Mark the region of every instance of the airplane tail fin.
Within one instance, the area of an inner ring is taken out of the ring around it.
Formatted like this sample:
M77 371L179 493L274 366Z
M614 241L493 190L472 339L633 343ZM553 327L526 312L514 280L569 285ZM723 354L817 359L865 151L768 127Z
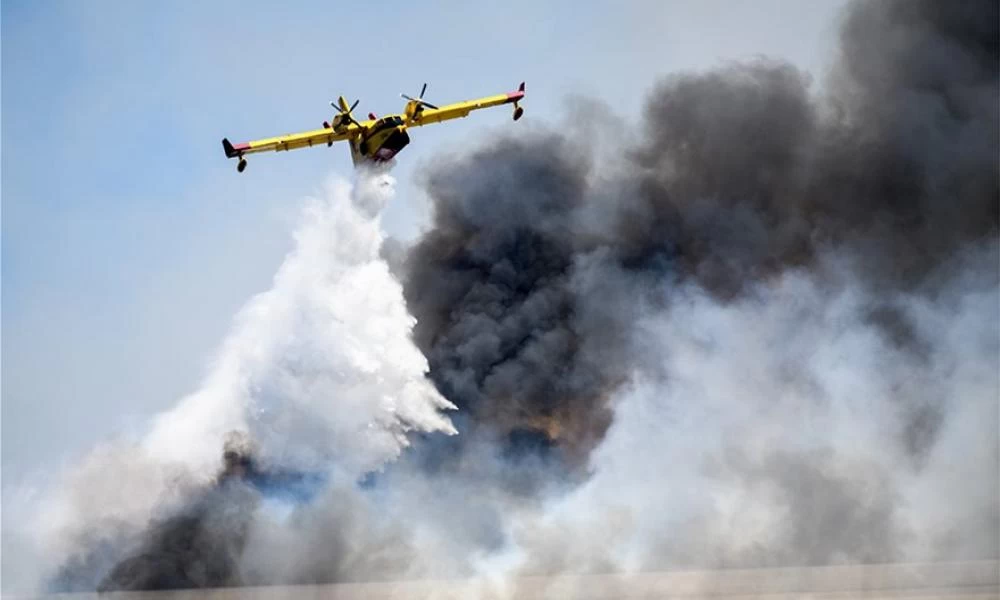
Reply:
M238 156L238 153L235 149L231 143L227 138L223 138L222 143L227 158L232 158Z

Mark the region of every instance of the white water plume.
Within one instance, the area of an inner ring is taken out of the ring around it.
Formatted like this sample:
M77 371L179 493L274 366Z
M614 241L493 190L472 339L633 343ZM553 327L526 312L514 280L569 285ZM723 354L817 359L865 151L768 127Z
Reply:
M337 179L329 182L321 196L308 199L295 238L295 246L278 271L271 289L253 298L236 318L236 323L202 388L158 418L143 445L154 456L182 461L197 468L213 468L218 464L221 441L227 431L246 428L258 445L262 459L300 468L315 468L331 460L354 475L376 467L398 455L406 443L406 430L455 432L448 419L438 411L452 407L424 377L427 361L408 339L415 320L407 313L400 286L379 254L382 243L381 212L394 190L390 175L361 174L355 187Z
M353 184L338 178L330 178L319 195L305 200L293 247L274 276L272 288L252 298L240 312L200 388L154 419L148 432L136 443L120 441L102 444L71 468L47 493L37 489L33 496L40 499L30 519L39 529L19 536L37 546L33 552L53 567L108 543L115 547L159 516L182 505L193 491L203 487L219 472L224 438L233 430L249 433L260 462L277 468L320 471L350 480L393 460L407 444L407 431L457 433L442 411L454 407L426 380L427 361L409 339L414 320L406 310L401 287L380 255L382 243L381 212L394 193L394 180L387 174L360 173Z

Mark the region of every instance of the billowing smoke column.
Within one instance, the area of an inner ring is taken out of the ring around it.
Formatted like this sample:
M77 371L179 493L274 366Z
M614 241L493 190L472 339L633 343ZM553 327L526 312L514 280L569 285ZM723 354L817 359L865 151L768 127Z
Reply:
M853 3L842 25L840 58L821 93L811 92L809 77L786 64L763 60L668 78L652 89L634 146L588 149L574 133L510 137L434 171L428 179L435 210L433 228L410 250L405 273L405 298L418 323L413 333L439 390L458 406L458 436L427 451L441 461L451 461L460 481L494 480L492 463L471 463L486 439L504 455L525 446L591 478L538 513L505 519L511 508L483 493L479 509L500 525L512 561L531 572L689 566L756 566L1000 556L998 501L998 203L998 3L889 2Z
M435 209L432 226L405 255L398 284L379 255L378 194L335 193L311 213L273 287L247 308L202 390L159 419L133 455L117 447L96 451L74 475L47 521L61 589L124 589L588 571L1000 558L998 405L1000 346L998 255L998 66L1000 55L997 2L854 2L844 17L838 62L821 92L811 91L807 76L786 64L764 60L670 77L653 87L634 144L586 149L576 132L519 134L432 169L427 184ZM223 438L231 430L246 431L255 449L243 469L216 472ZM306 499L274 503L267 490L295 488L290 481L308 481ZM121 494L104 485L111 476L143 493Z
M466 423L464 434L473 435L480 423L509 444L565 439L570 446L591 445L602 436L611 416L605 411L607 384L623 376L625 365L615 349L616 319L595 306L582 313L576 261L581 249L573 219L586 194L587 164L574 160L565 140L551 136L517 141L505 140L472 156L463 164L438 168L430 178L430 190L436 201L434 227L409 255L405 293L409 307L418 320L413 336L430 361L433 377L443 395L460 403L459 422Z
M918 353L928 345L893 299L898 292L933 295L958 284L992 290L998 277L991 263L969 283L963 257L997 240L997 103L998 34L996 2L945 3L899 1L853 5L842 30L841 58L822 98L811 98L808 77L787 64L763 61L667 78L652 91L640 127L642 143L620 150L621 162L596 170L580 147L557 135L509 138L434 172L428 183L436 208L434 227L409 254L406 288L407 305L418 320L414 338L431 362L432 377L444 395L459 406L463 433L485 428L502 437L526 428L575 451L593 448L609 425L608 399L637 359L623 341L641 304L665 304L671 295L664 285L692 282L722 301L740 298L790 268L805 268L821 279L828 277L820 257L834 252L872 296L865 315L896 343ZM914 454L932 444L943 406L913 406L907 435Z

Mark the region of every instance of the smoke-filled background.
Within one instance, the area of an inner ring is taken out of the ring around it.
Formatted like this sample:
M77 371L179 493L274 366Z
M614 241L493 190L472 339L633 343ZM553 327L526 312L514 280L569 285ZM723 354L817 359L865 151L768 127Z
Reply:
M843 22L835 67L819 93L808 75L786 63L765 59L676 74L652 83L639 124L620 123L601 102L582 103L563 128L512 131L435 162L422 182L434 203L431 225L412 245L385 242L379 214L394 192L391 177L362 173L307 203L290 252L267 291L243 308L201 388L156 419L139 443L108 443L70 470L23 526L41 587L47 590L140 589L670 569L1000 559L1000 292L998 273L998 82L1000 19L997 2L895 1L851 3Z

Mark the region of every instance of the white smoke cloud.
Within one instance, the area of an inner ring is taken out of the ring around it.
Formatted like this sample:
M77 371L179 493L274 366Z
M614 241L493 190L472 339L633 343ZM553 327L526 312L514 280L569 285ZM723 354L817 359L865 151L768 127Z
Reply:
M719 302L695 284L669 290L669 308L648 312L633 331L639 362L630 384L614 398L615 420L590 460L595 475L576 491L550 501L542 511L511 521L511 546L523 573L637 570L694 567L775 566L983 558L1000 555L998 501L1000 473L998 437L1000 302L997 286L973 272L958 285L932 298L897 293L894 305L915 329L902 345L869 318L875 300L847 271L837 274L839 258L827 264L826 274L788 271L736 302ZM994 244L980 252L987 266L995 255ZM938 418L936 429L920 419Z

